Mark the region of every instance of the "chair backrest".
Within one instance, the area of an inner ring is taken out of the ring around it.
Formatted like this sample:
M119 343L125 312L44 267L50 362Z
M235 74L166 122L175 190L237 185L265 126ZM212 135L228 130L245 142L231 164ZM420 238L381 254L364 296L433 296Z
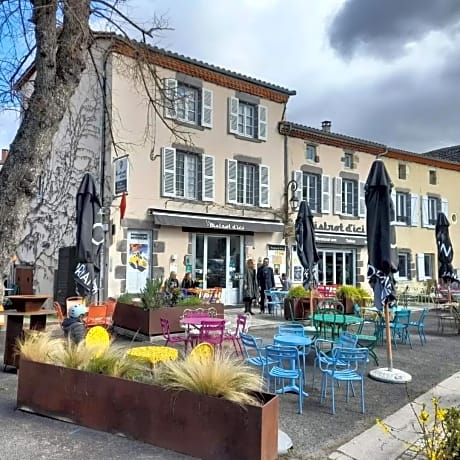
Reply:
M292 363L295 363L297 369L301 369L300 365L299 350L295 346L273 345L269 345L265 347L265 353L266 357L271 359L277 362L277 365L286 369L292 369Z
M115 310L117 301L113 298L109 298L105 300L106 309L106 313L107 317L112 317Z
M344 306L339 300L332 298L327 298L329 299L324 299L318 302L317 308L317 312L319 310L326 310L324 309L334 310L342 314L344 313L345 309L344 310Z
M420 314L420 315L417 321L417 324L423 326L424 324L425 319L428 313L428 308L425 307Z
M361 316L361 309L360 307L356 302L353 306L354 315L357 316Z
M355 334L346 331L342 331L344 332L341 332L338 338L335 343L335 346L343 347L348 348L352 348L356 347L358 340L358 336Z
M54 310L55 309L59 324L61 324L65 317L62 311L62 308L59 302L55 301L53 303Z
M285 324L279 325L278 332L279 334L284 335L296 335L303 336L305 335L304 326L301 324L290 323L292 324Z
M84 303L84 298L82 297L75 296L73 297L67 297L66 300L66 309L67 315L72 306L79 305Z
M410 318L411 310L405 309L401 309L403 310L397 310L395 313L393 321L394 324L407 324L410 320Z
M195 317L208 317L210 316L207 310L205 310L201 308L196 308L198 309L185 309L183 315L184 318Z
M222 287L216 287L211 293L208 302L211 303L220 303L221 301L222 291Z
M262 345L262 339L253 336L245 333L240 333L240 339L246 354L247 358L258 357L262 359L262 355L260 349Z
M248 316L245 314L238 314L237 316L235 332L234 335L237 337L239 337L241 333L245 333L246 331L246 327Z
M85 320L85 324L89 327L90 326L103 325L107 325L107 320L106 316L107 306L104 304L93 304L88 307L88 313Z
M163 337L167 340L171 339L170 338L170 331L169 320L164 318L162 318L160 317L160 323Z
M187 360L194 361L199 361L203 363L210 361L214 358L214 347L210 344L206 342L202 342L193 348L187 358Z
M219 322L202 320L201 323L199 338L199 342L207 342L216 345L220 345L223 341L225 329L225 320L223 319Z
M284 298L285 298L287 294L282 292L278 290L270 290L270 295L272 299L272 302L280 304L284 304Z
M218 317L217 316L217 312L216 308L212 307L211 307L207 309L207 315L212 318Z
M348 364L347 368L347 372L356 372L363 376L365 372L368 360L369 349L365 348L354 348L338 347L333 349L331 365L332 363L332 375L336 371L343 371L344 367L344 362Z

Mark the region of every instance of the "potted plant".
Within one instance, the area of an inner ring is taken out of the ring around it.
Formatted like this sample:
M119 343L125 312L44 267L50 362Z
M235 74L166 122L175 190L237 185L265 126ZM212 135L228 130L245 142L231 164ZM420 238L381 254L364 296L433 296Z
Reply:
M354 304L358 304L360 307L364 307L365 299L370 296L363 288L350 285L343 285L338 288L336 293L337 297L343 304L345 308L345 313L349 314L354 312Z
M177 303L171 306L162 289L163 281L160 277L155 279L147 280L145 288L138 294L122 294L117 300L117 305L113 317L113 327L116 332L123 335L127 335L146 340L153 336L162 334L160 318L168 319L170 327L170 332L183 332L180 323L180 319L183 315L184 309L193 306L199 306L207 308L198 297L193 297L193 300L182 299L179 295ZM224 315L224 305L220 304L212 304L216 309L219 315Z
M258 459L275 460L277 456L279 397L261 392L263 380L240 360L219 353L212 359L179 359L154 365L153 369L137 360L130 360L128 354L110 347L96 353L84 344L73 346L61 340L43 339L36 335L30 345L27 337L21 347L21 365L18 375L17 408L103 431L120 433L141 441L203 459ZM152 351L162 347L151 346Z
M302 285L297 285L292 287L291 287L285 299L284 304L284 316L286 320L295 320L299 319L304 320L309 310L309 303L311 300L311 292L303 287Z

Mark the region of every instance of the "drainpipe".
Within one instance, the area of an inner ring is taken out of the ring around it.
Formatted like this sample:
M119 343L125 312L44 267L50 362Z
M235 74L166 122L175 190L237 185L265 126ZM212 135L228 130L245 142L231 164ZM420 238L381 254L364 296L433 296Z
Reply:
M283 194L284 198L283 205L283 212L284 236L286 248L286 273L289 279L291 279L291 267L292 263L290 239L287 232L289 223L289 197L288 192L287 185L289 181L289 166L288 162L289 158L288 145L288 134L290 130L290 126L287 122L283 123L284 147L284 175Z

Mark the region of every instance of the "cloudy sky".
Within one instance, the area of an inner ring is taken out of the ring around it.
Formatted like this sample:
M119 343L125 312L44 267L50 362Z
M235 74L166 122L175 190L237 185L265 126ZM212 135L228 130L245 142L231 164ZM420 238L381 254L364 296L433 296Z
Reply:
M156 44L191 57L295 90L298 94L289 101L287 118L291 121L319 128L322 120L332 120L332 131L378 142L409 151L422 152L441 147L460 144L460 0L157 0L129 0L131 16L144 20L155 13L167 17L172 31L165 32L157 39ZM7 146L15 131L10 118L0 120L0 146Z

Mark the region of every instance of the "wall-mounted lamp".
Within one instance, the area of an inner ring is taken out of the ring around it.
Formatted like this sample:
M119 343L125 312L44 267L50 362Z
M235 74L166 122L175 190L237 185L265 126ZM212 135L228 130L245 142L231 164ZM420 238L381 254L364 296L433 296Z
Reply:
M293 212L297 211L299 204L299 199L297 196L296 192L298 187L298 183L293 179L288 182L288 183L286 187L286 195L288 195L289 191L290 188L291 192L291 196L289 200L290 207Z
M172 254L171 257L171 261L173 262L177 261L178 257L176 254Z

